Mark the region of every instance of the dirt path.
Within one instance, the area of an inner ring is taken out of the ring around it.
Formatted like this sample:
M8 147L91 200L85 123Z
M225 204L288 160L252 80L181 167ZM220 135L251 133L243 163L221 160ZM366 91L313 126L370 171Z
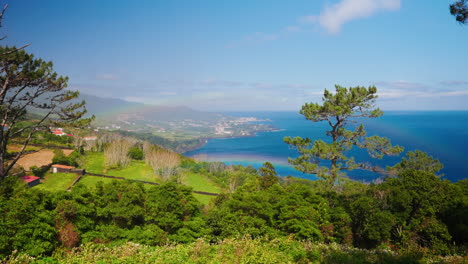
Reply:
M28 171L31 166L38 166L38 167L52 163L52 159L54 155L54 154L53 150L44 149L37 152L25 155L18 160L17 164L21 166ZM73 150L63 149L64 154L68 156Z

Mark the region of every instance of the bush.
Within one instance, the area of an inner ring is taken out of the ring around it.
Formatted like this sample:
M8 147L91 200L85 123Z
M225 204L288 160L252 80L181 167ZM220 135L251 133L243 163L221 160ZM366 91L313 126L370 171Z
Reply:
M144 155L143 156L143 151L137 146L135 146L130 149L128 154L130 157L131 158L135 160L142 160Z
M49 166L43 166L39 167L35 166L31 166L33 167L30 167L30 169L33 175L37 176L42 178L46 173L49 169Z
M64 150L59 149L55 149L57 150L54 150L54 156L52 160L52 162L56 164L60 164L69 165L68 163L68 159L65 155L63 151Z
M58 149L54 150L54 154L55 154L52 160L53 163L55 164L59 164L73 166L78 166L77 162L77 158L81 155L77 152L73 152L67 157L64 153L62 149Z

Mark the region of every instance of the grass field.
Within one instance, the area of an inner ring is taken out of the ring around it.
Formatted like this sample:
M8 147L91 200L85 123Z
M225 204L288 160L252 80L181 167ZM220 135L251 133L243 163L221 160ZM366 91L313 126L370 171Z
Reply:
M85 164L82 166L87 172L121 177L132 180L141 180L153 182L162 183L161 178L153 172L153 169L143 161L132 160L131 164L127 168L119 169L105 169L105 159L103 153L89 152L84 157ZM220 188L203 175L192 173L188 173L183 176L183 184L193 188L192 190L216 193L220 193ZM80 182L90 187L94 187L98 181L102 181L105 183L112 181L111 179L91 176L84 176ZM194 195L202 204L208 204L214 196L195 194ZM144 185L150 187L152 185Z
M125 179L141 180L153 182L162 182L159 176L155 175L151 167L144 162L145 161L132 160L130 165L126 168L120 169L105 169L105 159L103 153L90 152L85 154L85 164L83 167L87 172L106 175L122 177L127 178Z
M219 193L221 189L217 186L206 177L202 175L194 173L189 173L184 176L183 181L184 184L193 188L193 190L200 191L215 193ZM214 197L214 196L203 195L194 193L194 196L203 204L207 205Z
M103 174L105 161L103 153L97 152L88 152L83 156L84 162L84 164L82 164L83 169L84 169L88 172L92 173Z
M105 184L112 182L114 179L99 177L98 177L86 175L82 177L82 178L78 183L77 185L81 184L85 185L90 188L94 188L95 187L97 182L101 181Z
M143 161L137 161L133 160L130 165L126 168L119 170L108 170L106 174L107 175L122 177L127 178L125 179L141 180L153 182L161 182L161 181L160 177L155 174L154 173L152 168Z
M193 193L193 196L203 205L208 205L212 200L213 198L214 200L215 196L203 195L201 194Z
M193 173L189 173L184 176L183 181L184 184L193 188L194 190L201 191L216 193L220 193L220 188L217 186L206 177L200 174Z
M37 185L37 188L41 188L47 190L57 191L61 190L65 190L69 187L70 187L73 182L77 176L76 174L66 173L48 173L44 178L41 183L42 184Z

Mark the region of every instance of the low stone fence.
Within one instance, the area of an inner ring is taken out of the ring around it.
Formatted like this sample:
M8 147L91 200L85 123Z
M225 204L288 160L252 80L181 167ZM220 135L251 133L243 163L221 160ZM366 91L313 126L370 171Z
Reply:
M70 191L73 186L80 181L83 175L78 175L71 185L67 188L67 191Z
M158 183L140 180L127 179L123 177L113 176L100 174L92 173L85 172L85 175L87 175L99 177L115 179L122 180L126 180L134 182L140 182L145 184L156 185L161 185ZM199 191L195 191L194 189L193 193L212 196L217 196L220 194L207 192Z
M195 193L205 195L213 196L217 196L220 194L207 192L199 191L193 191L193 193Z

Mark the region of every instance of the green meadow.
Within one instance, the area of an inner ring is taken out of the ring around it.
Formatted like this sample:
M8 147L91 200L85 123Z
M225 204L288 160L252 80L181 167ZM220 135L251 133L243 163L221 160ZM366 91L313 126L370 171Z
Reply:
M82 166L87 172L112 176L122 177L131 180L140 180L158 183L162 183L163 181L159 175L155 174L152 168L143 161L139 160L132 160L130 165L128 167L120 169L116 168L106 168L104 154L101 152L87 152L82 158ZM191 172L186 172L182 171L182 183L185 185L193 188L193 190L215 193L219 193L222 189L218 186L205 176L203 175ZM87 175L81 179L79 183L93 188L97 182L101 181L105 183L112 181L112 179ZM214 196L210 196L199 194L193 194L202 204L208 204ZM152 185L146 185L149 187Z
M48 173L37 187L42 189L55 191L64 190L65 190L72 185L73 181L77 178L77 174L67 173Z

